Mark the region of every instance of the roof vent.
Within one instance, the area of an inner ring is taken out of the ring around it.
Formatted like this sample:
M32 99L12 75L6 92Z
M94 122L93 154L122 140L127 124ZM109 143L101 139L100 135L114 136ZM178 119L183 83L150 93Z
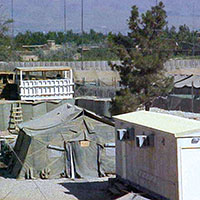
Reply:
M200 138L193 138L191 141L192 144L197 144L199 142Z

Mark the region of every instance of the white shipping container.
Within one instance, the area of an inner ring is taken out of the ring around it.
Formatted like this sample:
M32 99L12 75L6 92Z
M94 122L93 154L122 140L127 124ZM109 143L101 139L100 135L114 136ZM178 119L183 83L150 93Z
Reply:
M200 192L199 188L200 182L200 121L192 120L167 114L141 111L126 114L115 116L116 128L116 171L117 177L123 181L127 181L131 184L160 199L181 200L200 200ZM124 134L122 138L122 130Z

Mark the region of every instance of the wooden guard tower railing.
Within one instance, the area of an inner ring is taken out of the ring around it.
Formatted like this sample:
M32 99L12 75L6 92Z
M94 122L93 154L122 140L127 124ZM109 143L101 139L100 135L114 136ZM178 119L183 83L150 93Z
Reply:
M35 68L31 67L32 68L24 67L18 67L20 68L16 68L16 72L19 73L19 93L21 100L39 100L68 99L72 99L73 97L74 92L73 87L74 83L73 82L73 76L72 69L67 67L36 67ZM60 76L54 79L48 79L44 76L38 80L25 80L23 75L25 72L27 76L30 72L42 72L43 76L47 72L53 72L64 73L64 77Z

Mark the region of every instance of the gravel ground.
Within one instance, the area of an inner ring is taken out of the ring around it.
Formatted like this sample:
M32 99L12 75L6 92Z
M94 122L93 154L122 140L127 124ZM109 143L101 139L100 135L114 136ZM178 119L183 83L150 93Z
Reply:
M87 179L81 180L77 180L73 181L65 178L61 179L47 180L19 180L0 177L0 200L75 200L79 199L80 200L110 200L111 198L106 191L108 184L108 178L101 178L86 180Z

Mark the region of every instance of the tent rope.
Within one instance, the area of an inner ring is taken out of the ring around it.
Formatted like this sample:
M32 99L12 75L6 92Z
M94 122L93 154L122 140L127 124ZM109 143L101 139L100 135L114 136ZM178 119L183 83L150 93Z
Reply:
M24 164L18 156L14 150L11 146L12 145L8 144L10 149L14 154L23 167L24 167ZM35 185L38 189L40 193L41 193L45 200L49 200L48 199L37 184L36 182L31 179L31 180ZM3 200L13 191L11 190L10 192L6 194L6 196L1 200Z

